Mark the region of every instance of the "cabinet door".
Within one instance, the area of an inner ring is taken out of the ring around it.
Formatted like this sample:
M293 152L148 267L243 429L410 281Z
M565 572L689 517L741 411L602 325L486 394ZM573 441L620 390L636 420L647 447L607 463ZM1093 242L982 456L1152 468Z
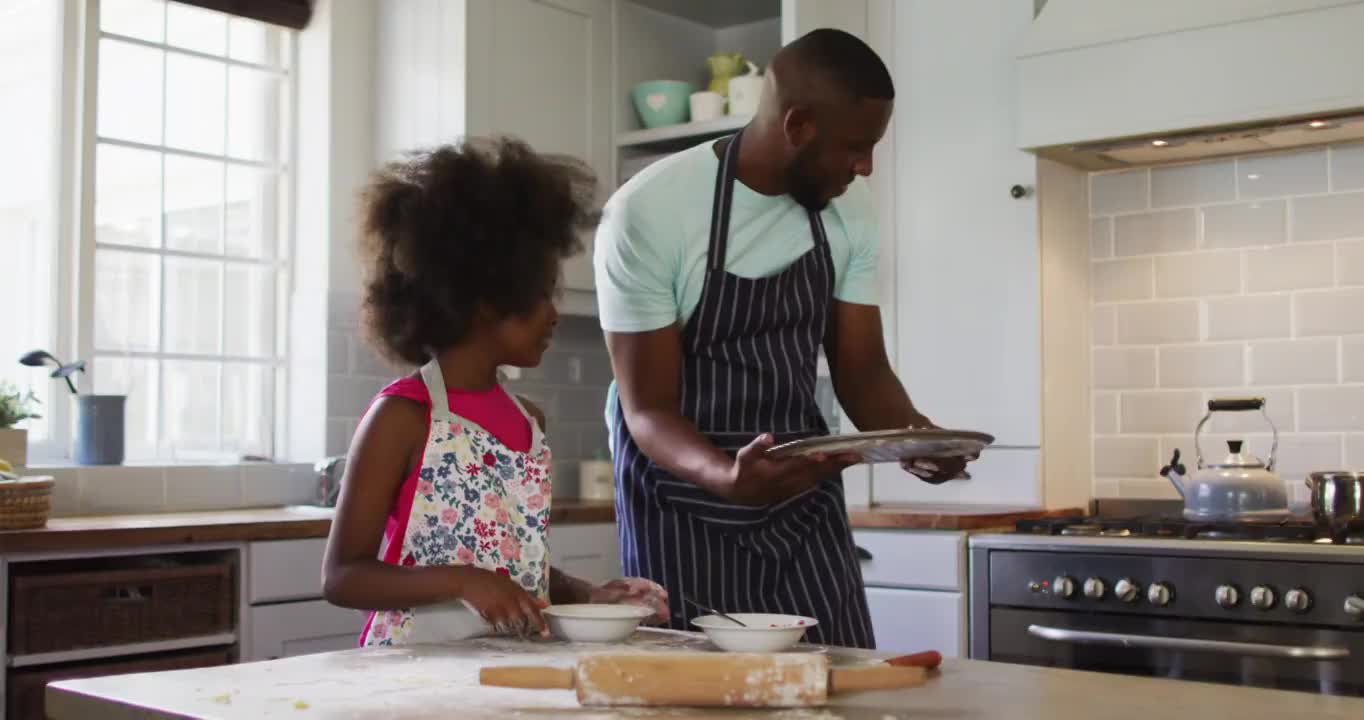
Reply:
M360 611L336 607L324 601L311 601L249 607L249 646L243 650L247 661L267 660L300 655L345 650L357 647L367 614Z
M1036 178L1036 158L1016 148L1016 51L1033 16L1033 0L977 0L973 2L894 2L897 43L891 70L898 90L895 114L895 194L898 199L896 260L898 369L916 404L940 425L991 432L1000 446L1037 447L1040 442L1040 253L1035 192L1015 200L1010 191L1016 184L1030 189Z
M467 114L470 134L509 134L523 139L539 152L568 154L588 162L603 182L609 177L611 146L610 95L610 0L470 0L467 42L469 52ZM591 233L584 235L585 251L564 264L564 284L567 290L592 290Z
M619 547L616 526L612 524L597 523L578 525L554 525L550 531L551 565L567 574L600 583L619 577L620 573Z
M965 644L966 634L966 617L964 595L959 593L869 587L866 592L878 650L900 653L910 653L935 649L945 657L960 657Z
M308 599L316 599L322 596L321 568L327 542L326 538L275 541L258 541L250 544L247 566L248 588L248 602L254 603L272 601Z

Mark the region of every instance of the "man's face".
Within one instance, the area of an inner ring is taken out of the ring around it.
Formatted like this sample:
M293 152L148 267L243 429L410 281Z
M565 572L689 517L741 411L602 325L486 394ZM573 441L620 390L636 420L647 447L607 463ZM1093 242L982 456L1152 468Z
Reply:
M862 99L843 107L829 109L811 118L807 141L797 147L785 170L788 191L797 202L810 210L821 211L835 198L843 194L857 176L869 176L873 169L873 149L885 133L894 104L888 100Z

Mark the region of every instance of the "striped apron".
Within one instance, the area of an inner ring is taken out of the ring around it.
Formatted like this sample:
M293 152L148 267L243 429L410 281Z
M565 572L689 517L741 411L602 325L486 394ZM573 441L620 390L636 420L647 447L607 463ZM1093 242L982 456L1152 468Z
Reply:
M873 648L874 641L860 569L848 522L841 478L832 476L803 494L768 507L735 505L655 466L632 439L617 400L612 433L617 515L624 575L649 578L668 589L672 628L688 629L690 620L702 613L685 598L725 612L763 612L811 616L819 620L806 639L821 644ZM681 410L711 442L731 455L764 432L772 432L778 443L829 433L815 398L817 356L828 323L834 284L833 264L820 214L808 213L815 246L782 271L764 278L744 278L724 271L735 167L742 131L731 139L720 162L714 196L706 271L700 301L684 329Z

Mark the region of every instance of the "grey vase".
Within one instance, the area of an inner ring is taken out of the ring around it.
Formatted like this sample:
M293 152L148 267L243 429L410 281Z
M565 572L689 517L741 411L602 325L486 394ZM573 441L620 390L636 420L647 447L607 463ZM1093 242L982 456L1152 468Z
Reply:
M76 400L76 425L74 451L75 462L80 465L119 465L124 459L126 395L77 395Z

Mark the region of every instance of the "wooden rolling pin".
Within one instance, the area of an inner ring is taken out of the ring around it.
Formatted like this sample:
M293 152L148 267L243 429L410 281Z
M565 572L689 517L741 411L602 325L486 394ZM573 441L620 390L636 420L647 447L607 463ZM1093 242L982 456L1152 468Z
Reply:
M826 655L801 653L759 654L646 653L589 655L579 658L574 668L515 666L483 667L480 672L481 685L538 689L575 689L579 703L585 706L702 706L795 707L823 705L831 695L853 691L910 688L924 684L927 671L921 667L900 667L883 664L863 668L831 669Z

